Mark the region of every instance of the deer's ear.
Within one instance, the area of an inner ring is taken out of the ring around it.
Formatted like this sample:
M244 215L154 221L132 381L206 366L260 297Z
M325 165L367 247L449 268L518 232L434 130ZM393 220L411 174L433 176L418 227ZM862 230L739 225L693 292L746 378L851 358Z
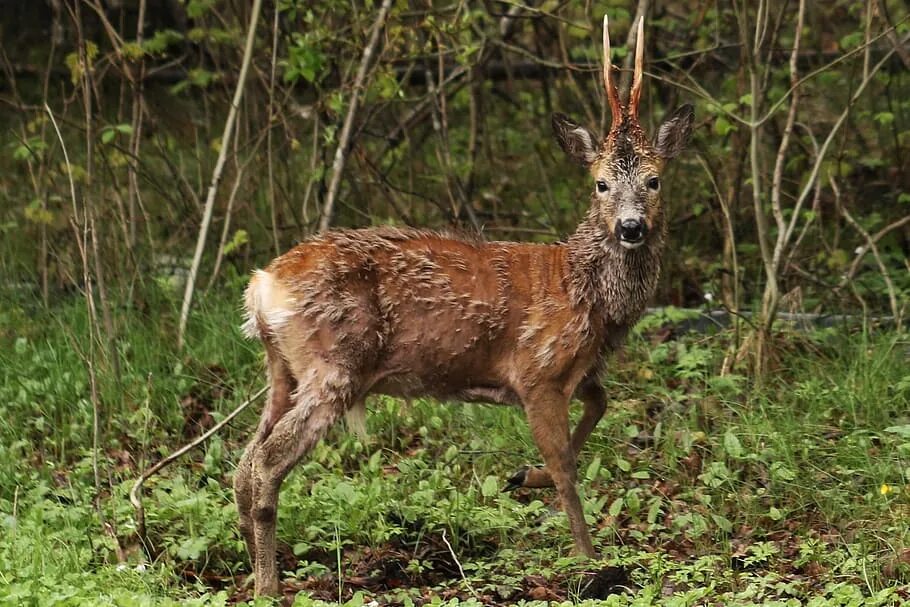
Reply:
M600 151L600 146L596 137L587 129L577 124L561 113L554 113L551 122L555 137L564 151L576 162L586 167L593 163Z
M658 155L665 160L675 157L686 147L692 131L694 119L694 110L692 104L686 104L678 108L660 127L655 144L655 149Z

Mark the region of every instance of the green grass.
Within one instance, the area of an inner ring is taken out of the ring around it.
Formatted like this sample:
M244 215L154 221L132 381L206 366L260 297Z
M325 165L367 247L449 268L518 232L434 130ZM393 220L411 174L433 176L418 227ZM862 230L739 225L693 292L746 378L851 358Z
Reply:
M610 605L897 605L907 600L910 577L910 340L905 334L834 331L779 335L780 360L763 387L740 375L717 375L732 338L728 333L660 341L651 318L631 338L626 354L609 365L609 410L584 451L579 466L584 505L602 561L591 563L570 558L570 534L552 491L499 492L505 478L520 465L539 461L520 411L508 408L375 398L369 402L371 439L364 443L336 428L290 476L283 489L278 528L286 587L299 605L344 602L483 604L541 600ZM190 326L187 352L177 353L174 342L175 306L165 292L139 308L116 308L122 377L114 378L103 344L90 344L83 300L62 298L49 310L9 296L0 314L0 603L19 605L216 605L251 599L243 585L248 567L236 524L230 484L233 467L256 422L256 410L247 413L202 448L150 480L144 493L152 562L135 539L135 520L126 496L139 471L200 432L200 427L223 416L262 384L260 350L239 336L238 287L202 298ZM97 500L92 463L92 409L86 363L94 360L101 399L100 493Z

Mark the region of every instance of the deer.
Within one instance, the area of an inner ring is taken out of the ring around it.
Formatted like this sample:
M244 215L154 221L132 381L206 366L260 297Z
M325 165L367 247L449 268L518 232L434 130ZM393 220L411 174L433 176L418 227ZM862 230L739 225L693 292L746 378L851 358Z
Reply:
M269 390L257 429L240 460L233 479L240 529L250 555L256 595L276 595L279 589L276 555L276 521L280 484L295 465L343 416L354 430L363 427L367 394L512 405L522 408L544 467L525 466L507 480L510 487L554 487L569 524L575 554L596 557L576 485L576 461L583 446L607 408L606 393L601 381L607 355L620 347L657 287L668 222L660 193L660 176L667 162L684 150L693 128L693 106L683 104L660 126L653 142L646 137L637 118L643 78L643 19L638 24L633 77L627 104L622 104L612 73L607 17L603 17L603 81L612 116L610 131L602 140L561 113L551 116L556 141L570 158L587 169L594 181L588 211L572 235L562 242L547 244L484 241L474 237L410 228L378 227L329 231L313 236L254 272L244 293L245 333L264 346ZM570 433L569 410L574 395L584 408L577 426Z

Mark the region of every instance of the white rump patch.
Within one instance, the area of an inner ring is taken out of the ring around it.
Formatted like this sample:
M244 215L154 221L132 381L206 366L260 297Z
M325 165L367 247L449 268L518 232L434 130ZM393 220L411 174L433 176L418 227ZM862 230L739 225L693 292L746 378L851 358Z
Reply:
M296 313L295 300L281 284L276 281L273 275L263 270L255 271L245 292L245 300L246 320L242 326L243 333L251 339L262 337L262 331L273 333L279 330L288 323L291 317Z

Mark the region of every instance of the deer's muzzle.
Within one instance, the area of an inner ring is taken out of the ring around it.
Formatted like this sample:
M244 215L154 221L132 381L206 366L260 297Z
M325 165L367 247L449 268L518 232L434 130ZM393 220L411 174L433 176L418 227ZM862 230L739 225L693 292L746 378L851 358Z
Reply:
M628 249L632 249L640 246L643 242L648 230L646 221L642 218L627 218L618 220L615 227L615 234L621 245Z

